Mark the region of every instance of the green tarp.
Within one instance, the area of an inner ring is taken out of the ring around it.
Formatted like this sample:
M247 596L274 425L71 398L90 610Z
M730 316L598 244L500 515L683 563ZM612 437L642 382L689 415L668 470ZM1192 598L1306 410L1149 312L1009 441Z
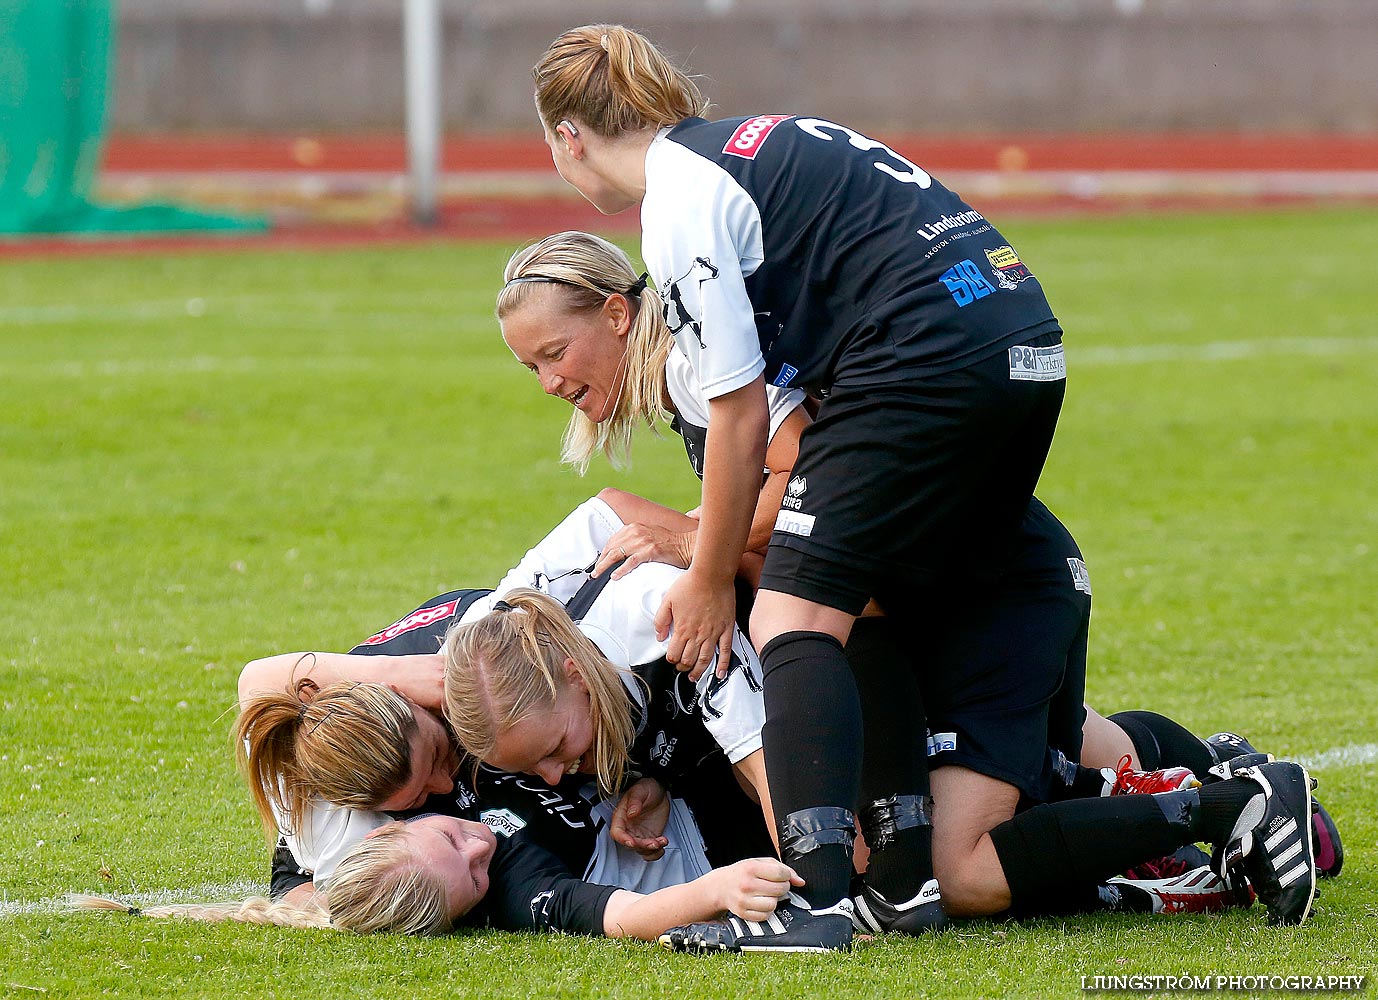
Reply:
M110 97L115 28L113 0L0 0L0 234L117 233L255 230L267 228L265 219L206 213L171 205L153 204L106 206L91 203L90 194L98 168Z

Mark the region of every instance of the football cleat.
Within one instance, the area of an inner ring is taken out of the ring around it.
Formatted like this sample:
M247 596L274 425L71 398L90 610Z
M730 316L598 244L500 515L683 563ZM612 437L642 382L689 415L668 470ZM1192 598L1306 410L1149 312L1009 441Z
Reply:
M780 903L767 921L757 923L731 915L724 921L691 924L670 929L658 938L662 946L676 951L700 953L731 952L754 953L819 953L850 950L853 936L852 903L848 898L825 910L815 912L801 905L797 897L792 896Z
M1157 880L1174 878L1202 866L1209 866L1211 861L1210 856L1193 843L1178 849L1174 854L1150 860L1137 865L1123 873L1123 878L1131 880Z
M1218 763L1233 757L1248 753L1258 752L1243 735L1227 731L1214 734L1206 739L1207 748Z
M1210 768L1204 780L1209 783L1217 781L1228 780L1235 776L1236 772L1248 767L1254 767L1275 761L1273 754L1257 752L1247 752L1221 761Z
M1135 879L1115 877L1108 880L1108 884L1119 889L1124 909L1163 914L1217 912L1232 906L1248 907L1253 905L1255 895L1244 878L1234 880L1220 876L1206 864L1172 877L1155 879Z
M912 899L902 904L892 904L879 892L866 883L863 874L853 877L851 890L852 916L853 924L857 932L871 934L892 931L915 935L941 930L947 925L947 917L942 905L940 888L936 879L929 879Z
M1323 878L1332 878L1338 876L1343 865L1344 851L1338 830L1331 816L1321 803L1313 797L1313 844L1315 848L1317 875ZM1206 741L1208 747L1219 763L1210 772L1217 776L1221 767L1228 769L1251 762L1244 755L1254 755L1264 757L1269 761L1273 760L1272 755L1258 753L1245 737L1231 732L1221 732L1208 737Z
M1101 793L1104 796L1131 794L1148 794L1199 787L1201 783L1188 767L1176 767L1152 771L1137 771L1130 767L1130 756L1126 754L1120 761L1118 767L1101 769L1102 776L1106 784Z
M1218 847L1213 864L1220 876L1244 875L1267 908L1269 922L1276 925L1301 924L1309 917L1315 894L1317 874L1313 842L1311 778L1303 766L1290 762L1275 762L1238 770L1235 777L1255 783L1261 790L1246 804L1226 842Z

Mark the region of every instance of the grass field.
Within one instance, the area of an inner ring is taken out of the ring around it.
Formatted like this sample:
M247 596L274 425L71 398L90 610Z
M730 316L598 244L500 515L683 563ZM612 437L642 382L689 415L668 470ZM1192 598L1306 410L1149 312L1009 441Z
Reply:
M0 586L6 642L0 665L0 996L690 996L1062 996L1080 994L1082 975L1369 975L1378 972L1375 781L1378 764L1378 335L1373 300L1378 211L1331 211L1026 222L1003 226L1043 282L1068 332L1069 400L1039 495L1073 528L1091 567L1096 602L1088 693L1097 708L1156 708L1205 733L1237 727L1264 749L1309 760L1346 839L1347 865L1303 929L1268 929L1261 910L1191 918L1092 917L1011 925L976 921L929 940L876 940L849 957L702 960L628 943L481 933L420 941L61 913L54 903L66 891L236 899L262 885L268 851L230 757L228 738L237 669L250 657L294 648L345 648L436 592L490 583L570 507L609 482L688 508L698 488L674 439L646 437L627 474L598 465L582 480L555 462L565 404L545 398L499 342L490 308L508 245L10 261L0 266Z

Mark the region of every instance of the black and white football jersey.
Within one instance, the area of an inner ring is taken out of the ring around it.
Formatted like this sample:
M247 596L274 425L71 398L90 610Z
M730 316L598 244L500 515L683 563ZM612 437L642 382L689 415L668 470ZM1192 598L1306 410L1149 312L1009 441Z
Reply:
M842 125L806 116L761 115L710 122L692 117L661 133L647 150L642 255L665 301L666 320L710 399L734 390L764 373L766 383L821 394L834 385L869 386L953 370L1029 338L1059 329L1039 283L1011 245L983 216L901 154Z

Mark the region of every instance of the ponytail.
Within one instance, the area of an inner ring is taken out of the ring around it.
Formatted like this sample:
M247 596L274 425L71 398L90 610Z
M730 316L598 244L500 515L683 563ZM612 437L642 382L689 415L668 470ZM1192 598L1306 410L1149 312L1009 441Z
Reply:
M670 125L706 112L708 105L692 79L672 64L645 36L620 25L596 24L570 29L554 41L533 69L537 109L547 130L553 133L560 120L576 119L604 138Z
M383 684L343 682L319 690L308 678L298 682L294 692L260 693L244 701L233 732L237 759L250 787L256 809L269 833L285 822L289 831L301 829L312 799L319 798L346 807L373 809L397 791L411 776L411 739L417 730L415 709L405 698Z

